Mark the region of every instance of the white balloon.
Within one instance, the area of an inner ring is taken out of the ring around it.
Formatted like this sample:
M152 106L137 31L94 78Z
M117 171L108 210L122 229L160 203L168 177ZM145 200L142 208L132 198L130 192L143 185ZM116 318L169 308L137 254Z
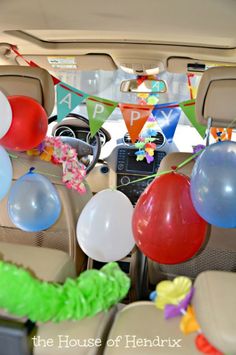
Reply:
M77 225L77 240L82 250L91 258L98 261L103 262L117 261L127 256L134 247L135 243L132 231L132 224L133 206L127 197L122 193L116 190L103 190L92 197L83 210L79 218Z
M9 102L6 96L0 91L0 139L7 133L11 125L12 121L12 110Z
M12 164L8 154L7 153L4 148L0 146L0 201L5 197L9 190L12 182L13 173Z

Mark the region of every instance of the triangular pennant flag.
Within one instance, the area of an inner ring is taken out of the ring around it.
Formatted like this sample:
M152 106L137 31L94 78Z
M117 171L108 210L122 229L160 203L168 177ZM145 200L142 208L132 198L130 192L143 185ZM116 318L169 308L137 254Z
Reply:
M57 94L57 121L60 122L77 106L86 98L90 96L82 91L78 90L71 86L62 82L61 82L56 86Z
M181 102L179 105L184 113L191 123L195 128L201 136L203 138L204 138L206 130L206 127L198 123L196 119L195 106L195 100L189 100L187 101Z
M164 134L168 142L171 143L173 140L174 135L176 128L178 124L181 113L181 111L178 104L176 103L169 103L167 104L162 104L156 105L153 111L152 112L153 116L156 118L158 123Z
M144 125L151 114L152 110L153 110L153 106L145 105L140 105L124 104L120 103L119 106L121 110L128 131L131 139L132 143L135 143Z
M118 104L117 102L100 98L91 96L87 98L86 102L90 128L91 136L93 137L112 113L117 106Z

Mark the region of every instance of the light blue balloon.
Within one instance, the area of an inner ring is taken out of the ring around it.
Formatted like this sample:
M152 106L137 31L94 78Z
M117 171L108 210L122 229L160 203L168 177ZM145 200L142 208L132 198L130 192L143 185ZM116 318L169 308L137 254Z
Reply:
M209 223L216 226L224 228L236 228L236 142L224 141L213 144L206 148L199 157L196 162L193 169L191 179L191 195L194 206L199 215Z
M61 212L61 204L59 196L53 184L45 177L36 173L30 172L17 180L10 191L8 202L8 210L9 216L14 225L15 225L20 229L27 232L38 232L47 229L55 223L59 217Z
M7 153L4 148L0 146L0 201L5 197L9 190L11 185L13 172L12 169L12 164L8 154Z

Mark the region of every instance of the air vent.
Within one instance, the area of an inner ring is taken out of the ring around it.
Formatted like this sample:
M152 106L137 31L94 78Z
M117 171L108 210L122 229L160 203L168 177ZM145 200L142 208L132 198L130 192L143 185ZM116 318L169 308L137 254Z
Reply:
M165 143L165 139L164 135L160 132L157 132L156 136L154 136L152 137L156 139L155 140L154 142L157 146L159 148ZM129 134L128 132L124 135L123 139L124 143L128 145L132 145L131 139ZM136 142L138 141L137 139Z
M157 132L156 136L152 138L156 138L154 142L157 146L159 148L164 145L165 141L165 137L164 136L161 132Z
M128 132L124 135L123 139L124 143L129 145L130 144L131 146L132 142L129 134Z

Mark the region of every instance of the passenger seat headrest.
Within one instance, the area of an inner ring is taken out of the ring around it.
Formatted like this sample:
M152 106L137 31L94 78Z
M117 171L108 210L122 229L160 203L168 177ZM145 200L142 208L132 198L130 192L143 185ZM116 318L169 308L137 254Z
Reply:
M212 126L226 128L236 117L236 67L216 67L207 70L203 75L199 85L196 103L196 115L197 119L200 124L207 125L207 121L209 117L212 118ZM236 121L229 127L236 127Z
M42 105L49 116L51 114L54 107L55 97L54 86L53 81L51 76L45 69L36 67L16 66L0 66L0 89L6 96L19 95L31 97L37 101Z

